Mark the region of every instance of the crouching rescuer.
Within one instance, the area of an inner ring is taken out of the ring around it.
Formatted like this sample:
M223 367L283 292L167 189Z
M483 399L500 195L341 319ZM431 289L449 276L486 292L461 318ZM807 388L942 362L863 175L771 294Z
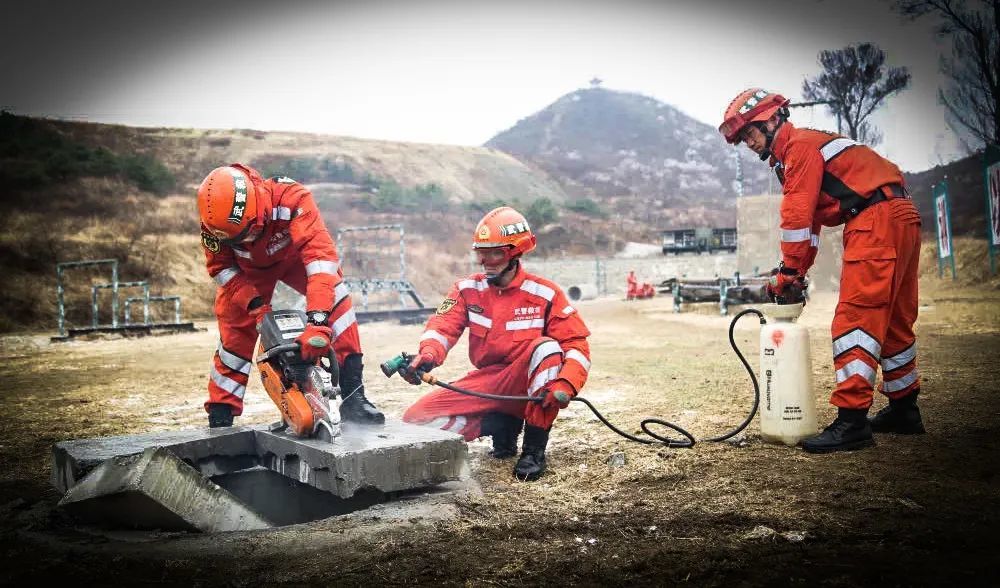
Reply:
M817 436L801 441L804 450L816 453L856 449L874 444L872 432L908 434L925 432L916 400L920 387L913 326L918 314L918 265L920 246L920 217L903 184L903 177L898 167L868 147L844 136L811 129L797 129L787 119L789 101L780 95L754 87L739 94L728 107L719 130L730 144L744 143L764 161L768 161L782 184L783 195L780 210L782 264L773 272L769 290L777 300L800 288L818 250L820 227L844 225L844 250L839 299L832 325L833 358L837 384L829 401L838 408L838 418ZM879 366L882 370L881 392L889 398L889 405L872 418L867 419Z
M208 385L209 400L205 403L210 427L232 426L233 417L241 414L259 324L271 309L270 300L278 279L305 295L308 324L298 339L303 359L310 361L326 356L332 347L340 365L341 415L345 420L375 424L384 422L384 417L365 396L362 375L362 354L357 324L347 286L343 281L335 246L310 192L304 186L286 177L263 179L257 171L239 163L214 169L199 186L197 198L207 270L218 286L214 308L221 339L213 358Z
M452 384L468 390L503 396L541 398L538 402L488 399L437 388L422 397L402 415L405 422L434 426L461 434L468 441L490 435L493 445L490 455L500 460L517 456L517 441L523 427L524 433L520 457L514 468L514 475L521 480L536 480L546 469L545 451L553 423L560 409L565 408L586 382L590 364L587 327L557 284L527 272L520 261L523 255L533 250L537 241L522 214L507 206L490 211L477 225L473 238L473 247L483 271L456 282L426 326L416 354L409 365L407 380L417 385L416 370L427 372L441 365L465 329L469 328L469 357L476 369Z

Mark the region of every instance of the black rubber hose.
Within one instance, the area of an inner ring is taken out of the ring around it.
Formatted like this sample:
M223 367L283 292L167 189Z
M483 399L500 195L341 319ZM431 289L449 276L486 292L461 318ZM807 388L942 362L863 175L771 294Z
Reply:
M668 447L691 448L697 442L694 436L681 427L663 419L652 417L644 419L640 422L640 427L649 438L638 437L625 432L615 426L604 417L591 402L581 397L573 397L571 401L584 403L604 425L621 436L636 442L646 444L662 444ZM744 430L752 421L759 407L759 384L755 374L736 344L734 336L734 329L739 319L748 314L757 314L761 325L767 324L764 315L756 309L751 308L742 311L733 317L729 329L729 343L750 376L754 391L753 405L748 415L740 425L722 435L702 440L702 442L719 442L727 440ZM541 397L527 397L499 395L477 392L465 389L437 380L435 384L447 389L463 394L497 400L529 402L541 402ZM686 439L673 439L650 431L650 425L657 425L671 429L683 435Z

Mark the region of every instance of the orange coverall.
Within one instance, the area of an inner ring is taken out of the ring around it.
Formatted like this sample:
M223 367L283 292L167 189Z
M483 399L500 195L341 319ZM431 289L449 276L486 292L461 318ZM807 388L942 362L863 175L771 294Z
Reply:
M920 385L916 362L916 344L913 326L918 314L918 265L920 245L920 218L916 208L903 187L903 177L898 167L866 146L839 135L810 129L798 129L786 121L778 130L772 144L772 164L784 187L781 208L781 249L784 265L804 275L815 259L821 226L836 226L844 222L844 251L839 300L831 328L837 384L830 400L834 406L851 409L866 409L871 406L877 369L881 363L883 379L880 391L891 399L902 398ZM869 197L887 201L866 206Z
M469 328L469 357L476 369L454 383L458 387L491 394L515 396L537 396L549 382L560 379L570 383L576 395L585 384L590 366L588 338L590 333L579 314L556 284L527 272L521 266L511 283L503 288L487 284L484 274L475 274L454 284L435 315L429 319L420 343L420 353L429 352L440 366L465 329ZM549 429L556 418L558 408L542 409L539 403L485 399L438 388L422 397L404 413L403 420L410 423L429 424L461 434L470 441L480 437L482 417L489 412L502 412L525 419L528 425Z
M269 302L277 281L281 280L297 291L306 295L306 309L331 312L328 324L333 330L333 344L338 361L342 363L346 355L361 352L357 325L347 285L343 283L335 246L310 192L303 186L288 178L280 177L265 180L254 170L246 168L258 194L258 210L264 221L264 231L256 241L230 246L221 243L202 227L202 243L205 250L207 270L218 286L214 309L217 317L221 340L213 358L208 385L209 403L225 403L232 406L234 417L241 414L254 346L257 336L255 321L248 313L247 306L257 295Z

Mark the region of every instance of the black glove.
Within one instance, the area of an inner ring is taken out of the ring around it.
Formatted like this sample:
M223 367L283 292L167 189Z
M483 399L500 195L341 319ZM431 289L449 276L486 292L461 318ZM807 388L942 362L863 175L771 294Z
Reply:
M770 279L767 285L767 292L776 304L794 304L799 303L806 304L806 291L808 287L808 281L806 277L798 274L798 270L780 266L770 272Z
M429 372L437 365L434 356L428 352L423 352L412 356L410 363L401 374L406 381L414 385L418 385L422 383L416 373L418 370L422 372Z

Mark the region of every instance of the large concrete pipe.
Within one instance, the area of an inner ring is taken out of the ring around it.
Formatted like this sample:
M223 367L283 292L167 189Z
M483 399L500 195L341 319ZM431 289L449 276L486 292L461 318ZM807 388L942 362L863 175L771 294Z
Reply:
M596 285L592 284L579 284L568 287L567 294L570 300L574 302L582 300L596 299L598 292Z

